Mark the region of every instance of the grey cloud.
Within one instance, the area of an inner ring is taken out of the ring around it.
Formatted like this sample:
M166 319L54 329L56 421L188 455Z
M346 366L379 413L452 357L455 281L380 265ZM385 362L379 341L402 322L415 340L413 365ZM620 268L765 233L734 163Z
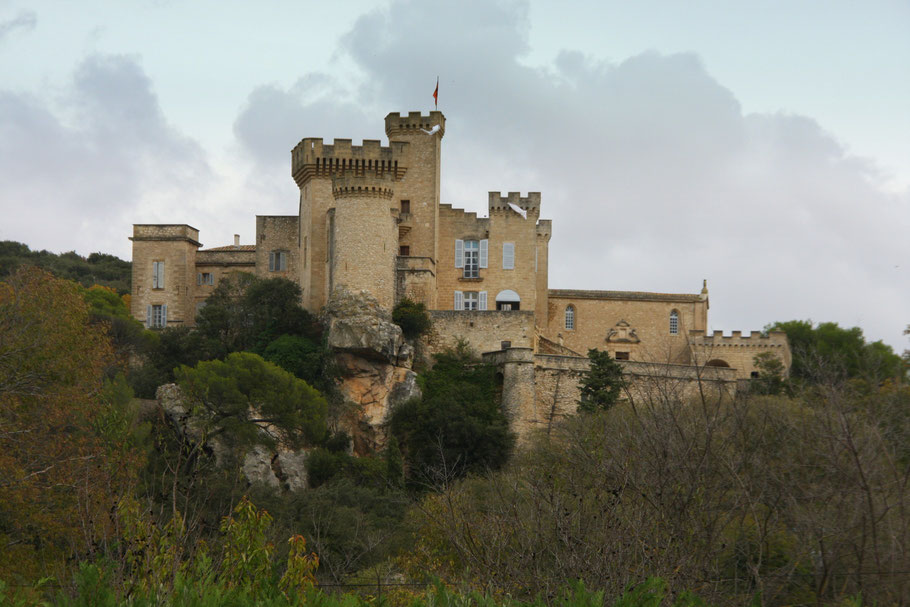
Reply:
M31 11L24 11L11 20L0 21L0 43L16 29L30 30L34 29L37 23L37 16L35 12Z
M713 325L732 329L754 329L774 320L810 317L850 324L862 322L868 334L901 346L910 296L910 246L905 235L910 227L910 194L885 194L873 163L848 155L842 145L811 118L784 114L744 114L735 94L716 81L696 55L648 52L612 63L567 49L547 68L532 67L521 62L529 41L526 3L474 1L449 4L403 1L359 18L338 49L362 71L368 94L360 98L315 74L306 75L321 92L314 101L296 89L252 96L235 129L251 153L267 161L287 163L288 142L310 134L343 137L380 137L384 112L430 108L435 76L440 74L440 106L448 120L443 160L443 196L445 202L484 212L487 190L541 190L545 216L555 219L551 251L551 286L560 287L694 292L706 276L711 282ZM286 124L289 134L282 131L281 114L294 115ZM278 142L279 155L265 152Z
M165 121L149 81L134 59L117 56L92 56L81 63L60 105L52 107L28 95L0 90L0 189L3 208L24 210L6 214L0 238L26 241L35 246L54 250L75 249L84 253L99 250L125 255L129 249L126 240L132 222L171 221L185 213L186 199L199 195L211 179L211 171L199 146L173 130Z

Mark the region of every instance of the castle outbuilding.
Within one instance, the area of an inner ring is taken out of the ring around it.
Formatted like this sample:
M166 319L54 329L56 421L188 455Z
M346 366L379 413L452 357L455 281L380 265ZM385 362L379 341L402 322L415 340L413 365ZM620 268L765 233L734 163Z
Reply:
M606 350L629 369L644 372L642 365L659 364L679 376L704 377L697 369L708 366L717 382L729 384L756 376L755 355L769 351L789 368L790 352L784 333L707 334L709 299L706 283L699 292L684 294L587 290L548 289L548 250L553 222L541 218L541 193L490 192L486 218L440 202L441 150L447 124L442 112L390 114L384 119L388 145L370 139L355 147L349 139L336 139L329 145L319 138L303 138L291 151L291 174L299 189L298 213L288 216L256 216L255 244L235 244L201 249L199 230L187 225L134 225L132 314L150 327L191 326L209 294L226 275L239 271L290 278L300 284L304 307L317 313L337 289L369 292L386 309L405 297L426 304L435 323L427 343L437 350L465 340L496 364L530 366L532 385L544 385L533 377L533 370L584 369L588 348Z

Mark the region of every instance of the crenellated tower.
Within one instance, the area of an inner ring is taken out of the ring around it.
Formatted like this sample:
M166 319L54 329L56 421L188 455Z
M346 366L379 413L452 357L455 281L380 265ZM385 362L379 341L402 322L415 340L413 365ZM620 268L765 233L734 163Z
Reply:
M395 302L396 272L396 261L398 242L398 209L392 206L395 182L392 175L371 173L363 175L345 174L332 177L332 192L335 205L328 213L329 235L328 250L329 266L327 290L330 296L338 287L352 291L368 290L383 308L391 309Z

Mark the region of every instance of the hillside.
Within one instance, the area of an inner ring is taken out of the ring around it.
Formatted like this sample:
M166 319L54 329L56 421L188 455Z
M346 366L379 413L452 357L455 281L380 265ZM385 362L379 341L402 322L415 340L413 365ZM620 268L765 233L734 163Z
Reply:
M0 279L5 279L22 265L33 265L51 272L59 277L75 281L87 287L97 284L113 288L121 295L129 293L131 288L131 262L122 260L115 256L103 253L92 253L86 258L72 251L58 254L43 250L34 252L25 244L14 241L0 241Z

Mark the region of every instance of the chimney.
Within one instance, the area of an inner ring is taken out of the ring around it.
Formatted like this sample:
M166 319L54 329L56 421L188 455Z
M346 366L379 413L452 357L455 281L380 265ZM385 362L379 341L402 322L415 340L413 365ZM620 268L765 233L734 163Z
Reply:
M240 246L240 238L239 234L234 234L234 246Z

